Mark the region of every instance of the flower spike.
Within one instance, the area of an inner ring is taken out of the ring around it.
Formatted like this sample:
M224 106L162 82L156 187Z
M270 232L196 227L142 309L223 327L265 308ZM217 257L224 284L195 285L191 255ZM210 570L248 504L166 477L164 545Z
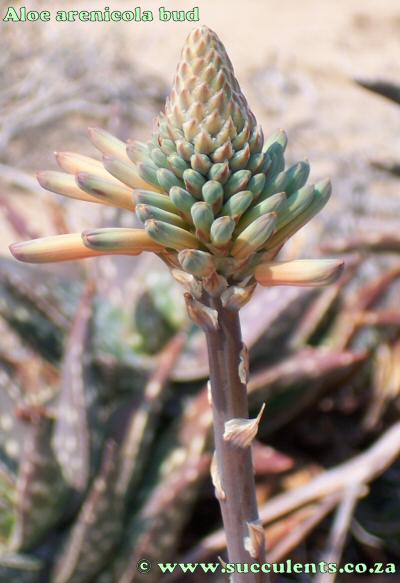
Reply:
M70 239L47 239L13 247L16 256L26 261L56 261L103 254L125 253L133 255L146 251L167 255L170 267L179 266L194 278L200 289L215 296L231 288L247 290L257 282L263 285L321 285L330 281L340 271L336 264L316 262L265 263L266 258L274 257L283 244L321 210L329 199L331 188L329 181L306 185L310 169L307 159L285 169L285 152L288 139L284 131L280 130L265 138L243 94L226 51L216 34L203 25L190 32L183 49L171 92L163 110L155 121L152 138L146 142L130 141L126 143L103 129L92 128L88 130L90 140L102 156L102 160L66 151L56 153L56 159L63 172L40 172L37 177L44 188L68 197L124 209L135 213L144 229L98 229L83 232L83 242L76 234Z

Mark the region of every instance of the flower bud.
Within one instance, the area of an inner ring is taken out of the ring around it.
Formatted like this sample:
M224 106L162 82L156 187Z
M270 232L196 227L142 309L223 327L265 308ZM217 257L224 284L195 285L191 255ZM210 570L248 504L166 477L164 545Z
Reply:
M144 204L136 204L136 214L139 219L143 224L150 219L154 219L162 221L185 229L186 224L184 220L178 215L161 209L155 206L148 205Z
M339 260L329 259L315 260L298 260L283 262L272 262L262 263L255 269L255 278L260 284L265 286L284 285L309 286L323 286L331 283L337 279L343 269L343 262Z
M191 209L191 214L194 225L196 229L196 235L200 240L205 241L210 241L210 232L211 226L214 220L214 214L210 205L206 202L201 201L194 204Z
M271 212L258 218L239 234L234 243L231 250L231 255L238 259L243 259L253 254L265 244L274 231L276 224L276 213Z
M189 248L198 249L201 243L189 232L177 226L152 219L145 222L145 229L152 239L153 239L158 243L168 249L172 249L179 250Z
M223 204L224 192L222 185L218 181L210 180L203 185L202 192L202 197L206 202L210 204L215 214L219 212Z
M216 247L224 247L231 242L232 235L236 225L235 221L230 217L224 216L216 219L213 223L211 227L211 238L212 244Z
M215 272L215 261L213 256L209 253L203 251L191 249L184 249L178 253L178 259L184 271L193 275L200 277L208 277Z
M241 191L231 196L225 204L222 210L222 215L229 215L236 221L238 221L252 203L254 198L253 193L249 190Z

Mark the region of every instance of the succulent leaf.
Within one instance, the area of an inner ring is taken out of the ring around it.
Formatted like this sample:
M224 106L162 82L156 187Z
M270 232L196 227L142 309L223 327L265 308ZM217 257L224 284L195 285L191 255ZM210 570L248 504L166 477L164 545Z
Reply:
M0 580L9 583L40 583L43 579L43 563L39 559L11 552L2 552L0 555Z
M66 482L73 488L81 492L85 490L89 479L90 471L90 443L87 411L88 407L85 389L85 367L88 357L88 342L90 331L91 306L94 291L93 286L88 286L82 298L70 332L62 365L60 384L60 389L57 402L56 418L52 440L55 454Z
M30 549L40 542L50 529L54 527L64 512L64 505L68 491L67 485L63 479L61 471L51 446L51 438L53 423L51 419L39 416L33 419L33 434L31 440L25 444L25 450L21 462L17 483L16 510L17 516L11 540L11 548L17 551Z
M115 483L117 468L117 449L115 443L109 441L105 447L101 468L89 491L88 495L81 509L63 550L53 571L52 580L56 583L83 583L95 576L109 559L111 551L117 544L122 531L123 521L122 523L123 499L116 494Z

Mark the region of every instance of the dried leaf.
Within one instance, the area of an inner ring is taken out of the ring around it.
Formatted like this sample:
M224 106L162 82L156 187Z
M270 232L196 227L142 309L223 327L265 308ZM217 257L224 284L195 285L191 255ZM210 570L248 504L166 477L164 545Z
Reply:
M249 447L257 434L260 421L265 408L265 404L264 402L259 413L255 419L245 419L239 418L231 419L225 423L225 429L223 437L225 442L229 442L238 447L244 448Z

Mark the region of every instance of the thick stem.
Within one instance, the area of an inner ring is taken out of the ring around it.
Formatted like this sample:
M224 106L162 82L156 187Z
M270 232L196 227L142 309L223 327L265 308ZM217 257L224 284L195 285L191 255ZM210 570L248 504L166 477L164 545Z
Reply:
M258 514L255 490L255 484L250 447L239 447L224 439L225 423L234 418L248 418L248 404L246 384L242 382L239 367L243 347L242 343L239 316L237 311L224 309L219 299L207 297L206 304L218 312L218 329L205 329L210 367L210 377L217 467L223 494L219 498L227 544L229 563L263 563L265 559L265 546L262 540L256 559L252 558L245 546L245 540L249 535L248 524L258 520ZM264 573L234 573L231 580L235 583L265 583L269 580Z

